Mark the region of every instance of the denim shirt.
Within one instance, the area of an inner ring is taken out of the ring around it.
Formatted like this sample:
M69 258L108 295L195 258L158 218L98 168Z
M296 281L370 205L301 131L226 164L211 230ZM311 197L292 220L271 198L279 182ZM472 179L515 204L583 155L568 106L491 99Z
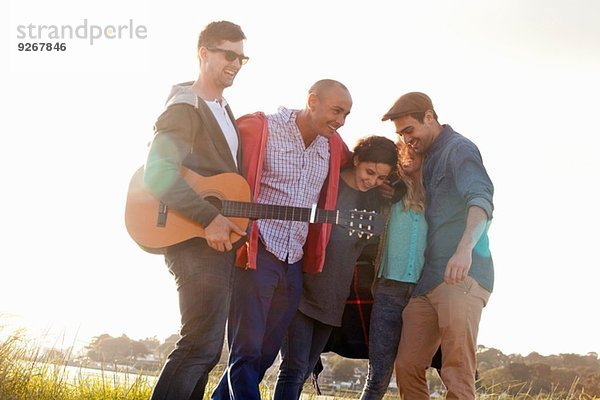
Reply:
M493 185L484 167L480 153L475 144L455 131L448 125L444 125L443 130L433 142L427 154L424 164L423 176L426 193L426 219L429 226L424 269L413 295L416 296L425 294L443 282L446 265L454 253L464 233L469 207L476 206L484 210L491 222L493 210ZM472 253L472 263L469 273L482 287L491 292L493 288L494 272L486 227Z

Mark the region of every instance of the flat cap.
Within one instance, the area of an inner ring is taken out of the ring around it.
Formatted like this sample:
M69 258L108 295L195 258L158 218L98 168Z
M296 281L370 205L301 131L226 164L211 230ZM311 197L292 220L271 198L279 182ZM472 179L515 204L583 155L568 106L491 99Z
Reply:
M420 92L410 92L399 97L387 113L383 117L381 121L392 120L414 113L418 113L425 112L429 110L434 110L431 99L425 94Z

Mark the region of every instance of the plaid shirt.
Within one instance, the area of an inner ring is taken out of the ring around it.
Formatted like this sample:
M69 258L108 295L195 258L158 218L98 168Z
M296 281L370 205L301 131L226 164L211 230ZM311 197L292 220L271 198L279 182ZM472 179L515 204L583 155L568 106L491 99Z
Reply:
M329 141L320 135L306 148L296 122L297 111L280 107L277 114L267 115L269 130L265 159L260 186L259 195L256 201L263 204L271 204L309 208L318 201L322 186L328 174L329 160ZM276 220L259 220L258 225L261 238L267 250L273 254L281 261L286 261L291 264L300 261L303 255L303 247L308 231L308 222L300 222Z

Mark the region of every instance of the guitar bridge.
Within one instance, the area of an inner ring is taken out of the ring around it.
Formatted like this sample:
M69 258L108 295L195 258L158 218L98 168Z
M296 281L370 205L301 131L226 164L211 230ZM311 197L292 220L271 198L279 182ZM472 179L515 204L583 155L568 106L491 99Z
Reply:
M165 228L167 219L168 206L162 202L160 202L158 212L156 226L161 228Z

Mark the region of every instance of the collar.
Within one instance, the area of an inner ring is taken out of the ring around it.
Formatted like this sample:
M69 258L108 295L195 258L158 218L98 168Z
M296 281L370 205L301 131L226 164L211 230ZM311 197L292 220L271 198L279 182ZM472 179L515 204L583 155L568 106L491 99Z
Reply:
M289 109L285 107L281 106L280 106L277 111L286 121L287 122L295 122L296 116L298 112L298 110Z
M455 132L449 124L444 124L442 130L435 140L434 140L427 153L431 154L436 152L443 148L448 142Z
M220 108L224 108L223 109L228 105L228 103L225 98L223 98L220 100L216 99L212 100L205 100L203 99L207 105L215 105Z
M303 139L300 131L297 127L296 120L297 115L300 110L294 109L289 109L283 106L280 106L277 111L287 123L292 123L296 125L297 134L299 139L303 144ZM328 151L329 149L329 140L321 135L317 135L317 136L313 141L307 148L314 147Z

